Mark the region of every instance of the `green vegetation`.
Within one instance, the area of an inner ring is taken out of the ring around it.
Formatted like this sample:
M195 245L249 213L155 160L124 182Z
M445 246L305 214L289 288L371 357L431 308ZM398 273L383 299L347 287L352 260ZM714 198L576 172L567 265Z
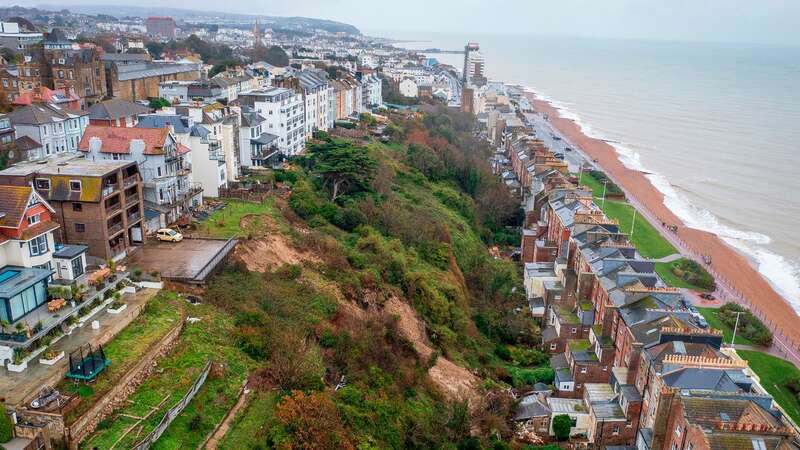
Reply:
M717 314L721 321L732 330L736 324L738 311L739 317L737 333L737 341L739 333L755 345L770 346L772 343L772 334L767 327L746 308L740 305L733 303L728 303L717 309Z
M233 450L258 448L263 444L265 436L264 424L270 421L272 417L278 401L278 395L271 393L258 392L253 393L249 403L246 408L236 419L218 447L223 450Z
M202 304L187 307L189 316L200 318L199 322L185 325L176 348L158 362L159 369L148 378L129 398L130 404L104 421L103 426L85 444L86 448L108 448L116 442L116 448L131 448L158 424L166 412L184 396L208 360L213 361L214 365L204 385L186 408L168 428L153 448L158 449L196 448L220 421L235 403L244 378L256 365L230 338L236 331L235 321L222 310L212 305ZM127 430L134 426L142 431L125 434Z
M685 258L680 259L669 263L656 263L655 270L664 282L673 287L684 288L700 291L711 292L716 289L716 284L714 278L701 266L695 261Z
M760 383L775 400L796 423L800 422L800 401L796 387L800 379L800 370L790 362L761 352L753 351L737 350L738 354L749 363L750 367L760 379Z
M570 432L572 425L572 419L567 414L556 415L553 419L552 424L553 431L557 440L560 441L566 441L569 437Z
M180 323L183 302L177 298L177 294L163 291L148 301L140 315L107 344L103 348L107 359L111 360L112 364L102 372L90 387L77 382L64 379L57 388L63 392L74 392L80 394L80 400L77 406L66 414L67 423L70 423L90 408L93 403L112 388L119 379L126 373L146 354L150 347L157 343L171 330Z
M158 98L154 98L150 99L149 103L149 107L153 109L159 109L171 106L171 104L169 100L159 97Z
M725 343L731 343L733 326L728 326L722 319L719 314L719 308L697 308L700 313L705 319L709 325L710 328L721 330L723 333L723 339ZM741 327L737 333L735 344L744 345L754 345L751 341L741 334Z
M4 443L8 442L13 439L13 425L10 417L6 412L6 408L4 403L0 403L0 443Z
M631 240L641 255L647 258L657 259L677 253L673 245L666 240L641 214L637 214L633 235ZM623 202L606 200L603 210L609 218L616 219L619 223L621 230L626 233L630 233L633 220L633 207L628 203Z
M225 207L212 213L210 217L201 224L198 230L201 234L216 238L223 238L260 236L266 233L265 224L261 216L266 215L277 215L278 213L274 205L274 198L269 198L263 203L255 203L232 199L225 201ZM245 216L253 216L253 220L244 227L241 226L242 220Z
M581 184L589 187L592 191L594 197L602 198L604 187L604 181L607 181L605 188L605 193L606 199L624 199L624 194L620 188L608 178L603 172L595 170L582 172L583 174L577 174Z

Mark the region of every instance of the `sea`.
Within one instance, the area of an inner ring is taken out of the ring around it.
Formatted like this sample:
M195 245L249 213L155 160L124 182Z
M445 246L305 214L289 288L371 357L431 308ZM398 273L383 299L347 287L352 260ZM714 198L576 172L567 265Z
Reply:
M401 40L395 45L406 48L459 50L470 40L479 43L485 59L488 78L526 86L560 110L562 115L577 122L586 134L612 143L625 166L650 173L650 181L665 195L665 204L689 226L716 234L748 256L766 279L800 312L800 47L741 43L717 43L531 36L469 35L374 30L367 34ZM463 68L463 55L431 54L441 62Z

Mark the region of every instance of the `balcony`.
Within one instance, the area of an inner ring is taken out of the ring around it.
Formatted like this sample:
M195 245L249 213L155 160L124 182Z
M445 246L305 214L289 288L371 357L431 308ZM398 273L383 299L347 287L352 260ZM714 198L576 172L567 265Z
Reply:
M115 184L104 184L102 188L102 193L103 197L107 197L114 193L114 192L118 190L118 186Z
M134 185L138 182L138 176L136 175L132 175L134 176L130 176L123 179L123 185L125 189Z
M108 234L109 236L113 236L117 234L123 230L124 228L123 222L120 219L120 221L108 226Z
M107 217L111 217L117 214L117 213L121 211L122 207L121 203L119 202L116 203L112 205L106 205L106 213Z
M179 167L176 173L176 175L181 177L190 175L192 170L192 166L190 163L186 163L184 162L181 167Z
M127 205L138 203L140 198L139 194L138 193L128 195L125 197L125 201Z
M133 224L141 219L141 215L137 209L136 211L127 215L127 221L129 225Z

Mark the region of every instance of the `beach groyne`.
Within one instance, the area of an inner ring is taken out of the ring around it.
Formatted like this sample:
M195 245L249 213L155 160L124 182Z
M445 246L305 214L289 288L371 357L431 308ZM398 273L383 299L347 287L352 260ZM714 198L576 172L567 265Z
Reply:
M687 227L678 216L665 205L663 194L650 182L645 173L626 167L619 158L616 149L607 142L587 136L576 122L561 116L554 106L529 94L529 99L538 113L547 114L549 122L623 189L633 205L637 207L659 231L685 254L702 263L717 279L723 298L747 306L770 327L775 336L775 349L796 364L800 364L800 318L792 307L759 272L750 260L715 234ZM667 227L675 227L670 232Z

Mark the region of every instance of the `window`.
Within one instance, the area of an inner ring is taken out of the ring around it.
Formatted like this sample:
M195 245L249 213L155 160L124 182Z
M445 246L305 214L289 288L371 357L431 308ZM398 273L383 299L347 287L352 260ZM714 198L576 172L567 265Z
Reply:
M35 185L36 189L45 190L50 190L50 180L48 179L36 179L35 181Z
M582 374L586 374L587 372L587 367L581 367L580 372Z
M82 210L82 204L80 203L72 203L72 210L75 212L81 212Z
M681 436L682 432L681 426L679 425L677 425L675 429L675 435L679 437Z
M47 235L45 234L28 241L29 245L30 255L33 256L38 256L47 253L48 249L47 239Z
M81 223L75 223L75 232L80 233L84 233L85 231L85 224Z
M27 220L29 225L34 225L40 222L41 220L41 216L40 214L36 214L34 215L28 216Z
M73 273L73 278L77 278L83 274L85 269L83 263L82 256L79 256L71 260L72 269Z
M612 429L612 434L614 435L618 435L620 431L620 429L619 425L614 425Z
M551 343L550 346L550 350L556 350L557 344L558 343Z
M576 334L577 330L576 326L575 328L574 326L571 330L572 335L573 334Z
M70 191L75 192L80 192L81 190L81 181L79 180L70 180L69 184L70 186Z

